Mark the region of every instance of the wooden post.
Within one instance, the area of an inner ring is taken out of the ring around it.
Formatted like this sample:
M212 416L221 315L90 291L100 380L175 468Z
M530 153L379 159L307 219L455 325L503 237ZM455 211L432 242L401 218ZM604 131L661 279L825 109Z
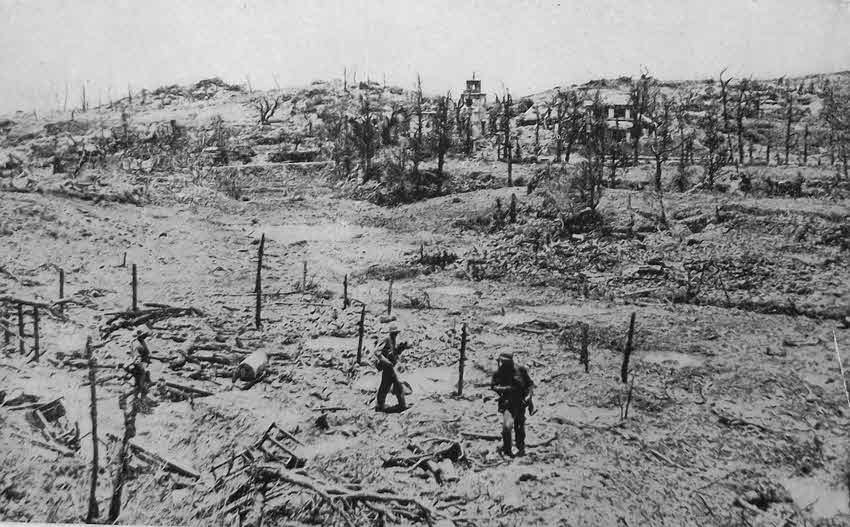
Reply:
M362 356L362 351L364 334L365 326L365 303L361 307L361 311L360 318L358 326L358 340L357 355L356 360L358 365L361 364Z
M466 359L467 326L465 322L462 327L461 334L461 339L459 363L459 375L457 395L460 397L462 394L464 374L464 367Z
M9 318L9 314L8 307L4 304L3 318L4 328L3 333L4 331L4 346L7 346L10 342L10 334L9 329L11 322Z
M424 243L421 243L420 248L420 263L423 263L424 261Z
M389 282L388 290L387 305L387 315L391 315L392 309L392 291L393 281L392 278Z
M255 309L255 325L258 330L261 326L262 289L261 277L264 242L265 237L263 232L258 249L258 260L255 285L256 302Z
M343 289L343 309L347 309L349 307L350 303L348 296L348 275L346 274L344 278Z
M89 370L88 374L90 386L90 393L91 401L90 405L92 449L92 471L88 510L86 518L86 523L90 523L99 516L99 510L96 495L97 484L98 480L99 458L98 446L97 425L96 386L96 362L93 356L90 344L91 338L88 337L86 343L86 354L88 361Z
M589 355L588 351L589 337L588 335L589 331L588 325L586 323L582 323L581 349L581 353L580 357L581 361L585 368L585 372L589 374Z
M123 258L122 263L120 266L121 268L126 267L126 259L127 255L126 250L123 254Z
M516 223L517 207L517 201L516 194L512 192L509 211L509 215L510 223Z
M137 265L132 263L132 277L131 281L132 291L132 304L131 308L134 312L138 310L137 299Z
M64 297L64 281L65 283L64 269L60 267L59 272L59 300L62 300ZM61 304L59 308L60 313L64 311L64 304Z
M37 306L33 306L33 325L34 331L33 335L34 339L33 350L34 348L34 355L33 360L38 362L40 357L39 342L39 314Z
M635 319L635 315L634 311L631 315L627 341L622 364L621 369L621 382L625 384L628 382L628 375L629 361L633 345L633 338Z
M24 333L24 323L23 308L23 304L19 303L17 305L18 327L18 334L19 350L20 354L25 354Z
M302 280L301 285L302 283L302 291L306 291L307 287L308 262L305 259L303 262Z

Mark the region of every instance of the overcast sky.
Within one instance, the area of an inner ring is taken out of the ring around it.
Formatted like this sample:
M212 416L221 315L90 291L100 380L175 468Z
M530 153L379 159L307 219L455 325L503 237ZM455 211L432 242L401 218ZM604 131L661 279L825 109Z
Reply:
M350 1L308 0L0 0L0 112L59 106L67 83L76 102L82 82L87 81L91 100L145 87L192 82L212 75L243 84L247 75L255 87L274 87L273 74L284 87L305 84L315 79L341 78L344 66L364 77L410 87L419 71L427 92L461 91L464 80L475 70L486 92L501 91L503 85L517 96L595 78L638 74L642 66L663 79L706 78L728 66L731 73L768 77L850 69L850 0L563 0L559 1L481 0L354 0Z

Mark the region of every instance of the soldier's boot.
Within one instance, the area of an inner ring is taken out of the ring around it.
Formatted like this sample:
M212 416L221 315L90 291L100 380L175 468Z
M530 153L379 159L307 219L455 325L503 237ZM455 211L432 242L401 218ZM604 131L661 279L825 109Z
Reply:
M512 442L511 433L510 429L502 429L502 435L503 443L502 454L508 456L512 456Z
M401 411L407 408L404 391L403 387L399 385L396 390L395 396L396 396L398 403L398 407Z
M502 432L503 444L503 454L509 456L513 456L512 449L512 430L514 427L514 421L513 416L510 411L506 409L503 412Z
M385 395L382 397L380 394L377 399L375 410L381 412L385 411Z
M516 435L516 440L518 452L517 455L520 456L525 456L525 430L524 421L522 422L516 419L516 427L515 431Z

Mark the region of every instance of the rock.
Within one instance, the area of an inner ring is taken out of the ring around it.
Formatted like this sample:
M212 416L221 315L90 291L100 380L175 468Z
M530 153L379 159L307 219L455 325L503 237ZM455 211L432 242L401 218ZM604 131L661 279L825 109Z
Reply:
M322 413L316 420L315 424L318 429L323 430L328 430L330 427L327 414Z

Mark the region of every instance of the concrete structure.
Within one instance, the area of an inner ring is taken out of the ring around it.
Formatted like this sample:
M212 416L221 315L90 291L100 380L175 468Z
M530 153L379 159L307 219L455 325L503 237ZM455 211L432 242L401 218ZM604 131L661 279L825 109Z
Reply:
M611 131L615 139L619 140L628 139L633 125L633 116L628 93L614 90L600 90L599 93L607 128ZM655 123L646 116L642 116L641 120L644 124L642 128L642 136L648 136L655 129ZM584 95L582 104L586 112L590 112L596 92L587 91Z
M466 89L462 92L460 100L463 104L461 112L462 117L466 118L470 117L472 131L471 135L473 139L477 139L483 136L486 130L487 123L486 94L481 91L481 81L475 78L474 72L472 79L466 81Z

